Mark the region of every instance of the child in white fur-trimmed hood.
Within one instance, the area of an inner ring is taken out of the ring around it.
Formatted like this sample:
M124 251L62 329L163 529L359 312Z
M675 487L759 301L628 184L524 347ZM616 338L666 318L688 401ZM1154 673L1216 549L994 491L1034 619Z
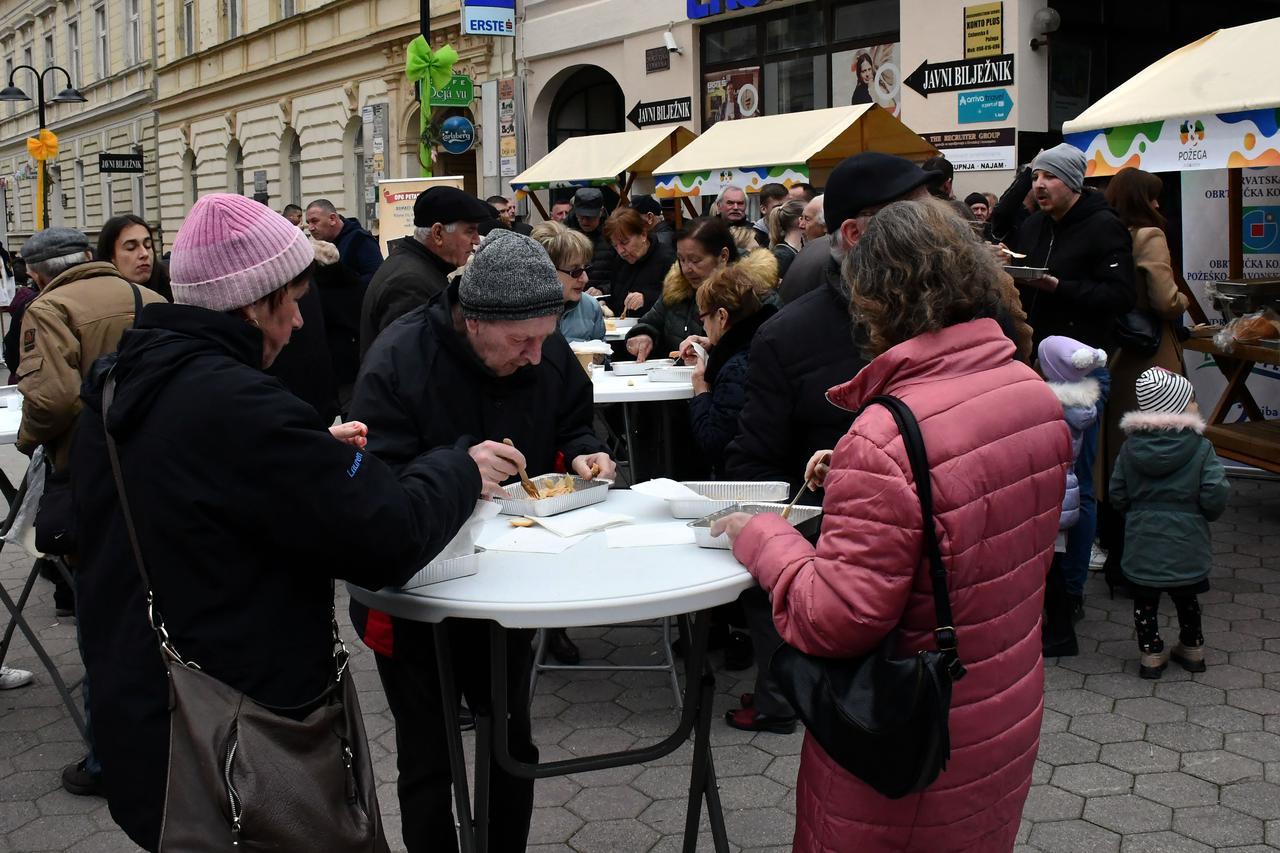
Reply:
M1066 471L1066 486L1054 559L1046 583L1045 615L1043 644L1045 656L1069 656L1077 653L1078 647L1073 627L1073 613L1081 608L1082 602L1073 600L1067 592L1061 562L1065 550L1066 532L1078 522L1081 502L1079 483L1074 468L1074 459L1079 456L1084 434L1098 419L1098 402L1101 396L1100 384L1089 375L1107 363L1106 352L1064 336L1049 336L1042 341L1038 350L1039 367L1048 385L1062 405L1072 442L1073 466Z
M1125 415L1119 423L1127 438L1118 457L1110 482L1110 500L1116 509L1125 514L1125 550L1121 567L1133 593L1135 625L1141 652L1140 676L1149 679L1159 678L1171 658L1189 672L1204 672L1205 665L1199 594L1208 590L1212 556L1209 522L1219 517L1226 508L1229 490L1224 469L1203 432L1205 425L1194 402L1192 385L1186 378L1155 366L1139 375L1136 386L1139 410ZM1179 625L1179 644L1171 651L1166 649L1158 629L1158 606L1161 593L1167 591L1175 604Z

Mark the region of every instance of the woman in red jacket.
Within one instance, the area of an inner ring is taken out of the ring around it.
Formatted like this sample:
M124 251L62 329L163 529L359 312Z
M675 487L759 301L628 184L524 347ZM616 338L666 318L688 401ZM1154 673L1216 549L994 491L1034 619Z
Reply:
M893 203L875 214L845 267L856 314L867 329L875 358L855 379L828 392L833 404L855 411L878 393L898 396L915 412L928 453L941 550L947 568L960 657L969 674L954 685L950 718L951 756L946 769L928 789L899 799L887 799L836 764L810 736L804 743L797 792L796 851L1006 851L1013 848L1038 746L1043 692L1040 623L1045 577L1052 555L1071 448L1060 404L1037 374L1014 359L1015 349L993 318L1001 307L999 269L964 221L934 201ZM920 507L902 440L888 409L871 405L832 452L815 455L806 477L825 484L824 523L816 549L777 515L729 517L735 555L770 593L775 623L785 641L808 653L841 659L864 655L891 641L900 657L933 646L934 610L927 572L923 569Z

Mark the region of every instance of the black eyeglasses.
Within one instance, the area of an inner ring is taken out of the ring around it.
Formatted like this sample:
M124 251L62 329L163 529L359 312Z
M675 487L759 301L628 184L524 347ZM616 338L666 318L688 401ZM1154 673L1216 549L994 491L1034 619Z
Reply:
M584 274L589 275L592 270L592 266L590 265L575 267L569 269L557 268L558 271L564 273L572 278L577 278Z

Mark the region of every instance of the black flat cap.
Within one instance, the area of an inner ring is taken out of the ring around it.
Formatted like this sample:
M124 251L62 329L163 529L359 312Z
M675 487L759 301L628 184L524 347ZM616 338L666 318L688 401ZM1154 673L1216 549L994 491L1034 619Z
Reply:
M925 170L903 158L876 152L863 152L846 159L833 170L826 186L823 203L828 232L834 234L845 220L853 218L866 209L898 200L919 187L937 180L940 173Z
M660 215L662 212L662 206L660 202L651 195L635 195L631 201L632 208L637 212L643 214L651 214Z
M478 223L494 217L495 211L491 206L471 195L454 187L446 186L434 186L419 194L414 205L414 226L419 227L428 227L437 223L470 222Z
M596 217L604 215L604 199L602 191L593 187L585 187L576 191L573 197L573 213L578 216Z

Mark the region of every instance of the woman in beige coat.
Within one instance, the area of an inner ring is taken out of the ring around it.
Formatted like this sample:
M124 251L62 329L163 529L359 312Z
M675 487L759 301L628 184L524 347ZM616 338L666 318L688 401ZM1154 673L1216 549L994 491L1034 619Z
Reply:
M1106 468L1095 472L1099 503L1107 502L1106 487L1125 438L1119 424L1124 414L1137 409L1136 380L1146 369L1158 366L1178 374L1185 374L1182 347L1174 326L1188 307L1187 296L1180 291L1172 270L1171 255L1164 231L1165 219L1158 210L1163 181L1158 176L1136 168L1124 168L1112 179L1105 192L1108 201L1131 232L1135 267L1136 309L1151 312L1161 323L1161 342L1156 354L1144 357L1122 349L1114 356L1110 394L1100 441L1098 465ZM1110 525L1112 513L1106 510L1101 513L1104 544L1109 544L1108 568L1114 560L1117 567L1123 543L1123 521ZM1119 575L1108 571L1108 577L1114 579Z

